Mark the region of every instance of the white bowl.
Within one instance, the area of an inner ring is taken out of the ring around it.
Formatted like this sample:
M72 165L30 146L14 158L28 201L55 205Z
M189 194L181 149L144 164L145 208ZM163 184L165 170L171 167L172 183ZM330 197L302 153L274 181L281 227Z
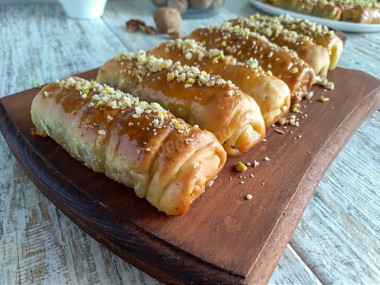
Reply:
M103 15L105 6L108 0L58 0L63 7L67 15L72 18L83 19L88 19L97 18Z

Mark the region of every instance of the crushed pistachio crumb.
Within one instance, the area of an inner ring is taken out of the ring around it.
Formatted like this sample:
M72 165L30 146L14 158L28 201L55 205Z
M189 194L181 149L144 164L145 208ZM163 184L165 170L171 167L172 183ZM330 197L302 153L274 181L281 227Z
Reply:
M238 162L235 167L236 170L240 172L243 172L247 170L247 166L243 163L242 162Z
M311 99L314 94L315 93L311 91L309 92L305 95L306 100L307 99Z
M330 98L329 97L321 96L319 100L319 101L324 102L326 102L330 100Z
M101 135L106 135L106 131L104 130L98 130L98 134Z
M247 200L251 200L253 198L251 194L248 194L246 197Z
M172 72L171 72L167 74L167 82L171 82L175 77L175 74Z

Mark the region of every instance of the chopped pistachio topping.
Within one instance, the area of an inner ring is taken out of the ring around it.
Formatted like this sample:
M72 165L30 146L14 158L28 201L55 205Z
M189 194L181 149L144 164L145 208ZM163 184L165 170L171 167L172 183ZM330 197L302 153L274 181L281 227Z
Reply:
M315 93L311 91L309 92L305 95L306 100L307 99L311 99L314 94Z
M56 82L60 88L71 89L73 88L78 91L78 95L83 97L84 94L82 90L87 89L89 90L88 95L90 97L89 106L96 108L106 108L123 110L129 108L134 108L135 113L131 116L134 118L138 118L144 114L152 114L152 122L150 123L152 128L162 128L164 124L164 121L167 116L167 111L161 107L158 103L148 103L144 101L140 101L139 98L115 89L106 85L107 84L102 85L98 83L90 82L83 79L75 79L71 77L64 80L57 80ZM188 125L179 123L177 119L177 123L171 125L180 132L184 132L188 130ZM108 115L106 119L111 120L114 118Z
M236 170L240 172L243 172L247 170L247 166L243 163L242 162L238 162L235 167Z
M172 72L171 72L167 74L167 82L168 82L172 81L175 77L174 73Z
M330 98L323 96L321 96L319 100L319 101L324 102L326 102L330 100Z

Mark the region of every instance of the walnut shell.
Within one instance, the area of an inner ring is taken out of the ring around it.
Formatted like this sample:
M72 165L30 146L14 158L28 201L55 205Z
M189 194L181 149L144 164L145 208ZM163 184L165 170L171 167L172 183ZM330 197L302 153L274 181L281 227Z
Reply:
M152 2L156 7L160 7L167 6L167 4L168 0L152 0Z
M213 1L214 0L189 0L190 6L194 8L201 9L205 9L209 8Z
M186 0L168 0L168 7L174 8L178 10L181 14L185 12L187 10L188 6L188 1Z
M162 7L164 8L159 8L154 14L154 19L157 27L162 33L166 33L171 30L178 30L181 25L182 21L182 18L180 13L177 9L166 7Z

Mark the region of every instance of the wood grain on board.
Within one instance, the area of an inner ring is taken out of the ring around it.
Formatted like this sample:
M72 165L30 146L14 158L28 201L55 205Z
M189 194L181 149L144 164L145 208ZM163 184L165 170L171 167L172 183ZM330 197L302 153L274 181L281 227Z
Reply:
M32 89L1 99L0 112L2 132L11 149L33 181L58 208L89 234L117 254L154 277L165 282L221 282L226 283L267 282L274 269L312 194L323 174L334 158L359 125L380 105L380 81L362 72L338 68L329 73L329 80L335 82L335 89L326 93L331 99L324 103L318 101L322 91L321 87L313 87L315 94L311 101L304 100L301 105L302 114L296 114L300 119L300 128L277 126L286 133L281 135L272 128L267 128L267 140L240 157L230 158L214 184L195 203L183 217L170 217L158 212L143 199L137 198L132 190L88 169L72 158L52 140L31 135L30 104L38 89ZM237 173L233 169L238 161L253 163L254 159L261 163L258 167L250 167L245 173ZM96 69L79 75L87 79L96 78ZM246 200L247 193L253 195L253 200Z

